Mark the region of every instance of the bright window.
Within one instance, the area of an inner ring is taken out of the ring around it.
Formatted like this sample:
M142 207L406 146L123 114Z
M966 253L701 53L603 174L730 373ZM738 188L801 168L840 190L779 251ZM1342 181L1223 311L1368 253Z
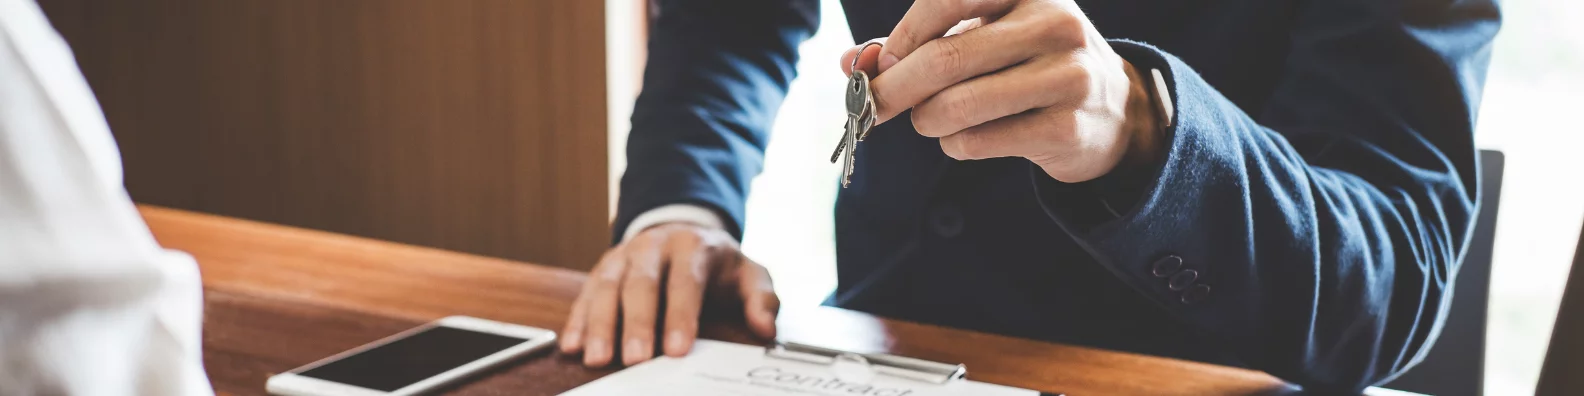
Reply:
M1584 1L1503 1L1505 19L1495 47L1493 63L1487 82L1476 138L1481 147L1500 150L1506 154L1506 170L1496 234L1487 336L1486 395L1513 395L1533 393L1584 215L1584 155L1579 154L1584 142L1584 44Z

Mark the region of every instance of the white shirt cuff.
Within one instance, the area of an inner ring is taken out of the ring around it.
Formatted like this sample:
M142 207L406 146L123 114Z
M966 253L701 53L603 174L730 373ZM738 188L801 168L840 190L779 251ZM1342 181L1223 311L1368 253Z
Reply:
M632 221L626 229L620 241L624 242L630 240L638 233L651 227L667 223L680 222L693 224L712 229L724 229L724 222L715 212L702 206L690 204L670 204L655 208L641 214Z

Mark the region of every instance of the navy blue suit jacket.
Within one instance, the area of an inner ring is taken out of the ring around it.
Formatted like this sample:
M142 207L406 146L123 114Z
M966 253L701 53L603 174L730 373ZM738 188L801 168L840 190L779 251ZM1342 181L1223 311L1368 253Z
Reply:
M1350 391L1387 380L1411 366L1429 349L1444 314L1479 197L1473 127L1499 12L1493 0L1078 0L1085 12L1120 55L1143 70L1162 70L1177 111L1160 167L1076 184L1057 182L1022 158L959 162L944 156L936 140L915 134L906 114L878 127L859 148L853 186L840 191L836 207L839 287L829 303L885 316L1025 337L1255 368L1312 389ZM798 44L817 29L816 0L658 0L643 90L635 106L615 230L624 230L637 214L664 204L689 203L713 208L740 237L750 179L760 172L769 128L794 74ZM911 4L902 0L845 0L845 11L856 41L887 35Z

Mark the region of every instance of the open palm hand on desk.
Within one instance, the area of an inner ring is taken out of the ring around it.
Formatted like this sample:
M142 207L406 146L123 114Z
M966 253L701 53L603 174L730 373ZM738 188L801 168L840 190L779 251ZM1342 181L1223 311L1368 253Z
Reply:
M564 353L582 352L585 365L595 367L607 365L613 361L617 339L623 344L621 362L630 365L650 359L654 351L657 319L664 309L663 352L671 356L681 356L688 353L698 332L700 312L707 299L742 305L749 328L757 335L772 339L775 334L775 319L780 303L774 292L768 270L742 255L738 243L725 231L687 223L673 222L649 228L607 251L595 267L574 305L559 346Z

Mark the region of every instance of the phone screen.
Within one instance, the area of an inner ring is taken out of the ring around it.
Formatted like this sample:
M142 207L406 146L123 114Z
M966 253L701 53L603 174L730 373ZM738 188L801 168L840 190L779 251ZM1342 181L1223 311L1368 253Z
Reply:
M441 326L436 326L395 341L307 370L299 375L386 392L394 391L457 367L523 343L528 339Z

